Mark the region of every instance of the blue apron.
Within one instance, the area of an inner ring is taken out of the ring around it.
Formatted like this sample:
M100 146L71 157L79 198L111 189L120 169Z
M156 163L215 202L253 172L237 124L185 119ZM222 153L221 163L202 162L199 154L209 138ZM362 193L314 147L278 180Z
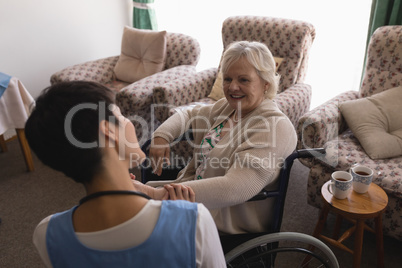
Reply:
M73 213L77 206L64 212L53 215L49 222L46 235L47 251L53 267L108 267L192 267L196 267L196 255L195 242L197 215L197 204L185 201L163 201L159 218L155 227L151 235L146 241L139 245L128 249L112 251L98 250L86 247L77 238L74 231L72 219Z

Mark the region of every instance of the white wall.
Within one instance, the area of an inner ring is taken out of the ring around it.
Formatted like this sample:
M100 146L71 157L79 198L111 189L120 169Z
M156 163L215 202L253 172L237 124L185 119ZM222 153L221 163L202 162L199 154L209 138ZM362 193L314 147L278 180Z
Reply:
M91 60L120 54L121 37L123 32L124 25L132 25L132 0L127 0L0 0L0 71L19 78L35 99L41 90L50 85L50 76L55 72L69 66Z
M184 33L194 37L201 43L201 57L197 67L201 70L206 68L218 66L222 50L221 28L224 20L229 16L242 15L253 15L288 18L308 21L314 25L316 30L316 37L310 52L309 67L305 82L311 85L313 90L311 109L344 91L358 90L361 76L371 4L371 0L340 0L334 1L312 0L218 0L155 0L155 7L158 20L159 30L164 30Z
M311 52L308 75L306 81L313 86L312 108L343 91L358 89L363 58L371 0L339 0L329 4L321 0L250 0L246 1L236 0L155 0L159 29L190 34L201 42L201 59L198 65L199 70L217 66L222 51L221 26L224 19L229 16L246 14L282 17L306 20L315 25L317 34ZM18 77L35 98L48 84L51 74L66 67L86 61L119 54L123 25L132 25L132 0L0 0L0 71Z

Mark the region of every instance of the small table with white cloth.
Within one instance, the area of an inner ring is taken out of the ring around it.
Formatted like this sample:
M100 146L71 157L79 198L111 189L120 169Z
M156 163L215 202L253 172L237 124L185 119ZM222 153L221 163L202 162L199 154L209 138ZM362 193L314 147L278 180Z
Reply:
M4 153L8 151L4 137L4 133L8 130L15 129L20 143L27 167L28 171L33 171L34 169L31 152L28 143L26 139L24 130L26 121L29 117L31 105L34 105L34 100L22 83L19 79L0 72L0 147Z

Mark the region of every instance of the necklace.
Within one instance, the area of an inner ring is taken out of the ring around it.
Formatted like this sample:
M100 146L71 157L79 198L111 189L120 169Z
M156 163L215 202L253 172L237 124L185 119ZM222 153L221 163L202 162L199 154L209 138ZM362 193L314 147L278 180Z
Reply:
M151 199L149 196L143 193L135 191L121 190L114 190L110 191L106 191L96 192L92 194L86 196L79 201L79 205L81 205L86 202L90 200L101 196L108 195L134 195L141 196L147 199Z
M234 121L232 122L238 123L239 122L239 118L236 118L237 114L237 110L235 110L232 120Z

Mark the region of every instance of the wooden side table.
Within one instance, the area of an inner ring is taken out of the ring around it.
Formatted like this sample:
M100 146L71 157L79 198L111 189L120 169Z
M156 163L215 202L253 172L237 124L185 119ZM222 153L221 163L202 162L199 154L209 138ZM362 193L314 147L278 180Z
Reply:
M20 145L25 161L28 171L34 171L34 166L31 151L27 140L25 134L24 129L16 129L17 136L19 141ZM7 147L6 142L3 135L0 135L0 147L2 150L2 152L6 152L8 151Z
M313 236L321 239L334 246L353 254L353 267L360 267L364 229L366 229L376 234L377 267L384 267L383 237L382 226L382 214L386 207L388 202L388 196L381 187L372 182L367 193L361 194L352 191L346 199L336 199L328 190L328 181L321 187L321 192L324 206L321 211L320 216L314 231ZM330 211L336 214L336 221L332 238L322 235L321 233L328 215ZM343 218L348 219L354 222L354 226L347 230L339 237L340 226ZM341 243L353 234L355 232L354 249L352 250ZM371 218L375 219L375 230L369 227L365 224L365 220Z
M3 135L8 129L16 129L18 139L24 156L28 171L33 171L34 167L31 152L27 141L25 135L24 129L26 120L28 119L30 112L30 106L34 104L34 100L22 83L17 77L11 77L4 92L0 97L0 148L3 152L7 152L6 142ZM5 74L0 73L3 78ZM4 87L3 83L1 87Z

